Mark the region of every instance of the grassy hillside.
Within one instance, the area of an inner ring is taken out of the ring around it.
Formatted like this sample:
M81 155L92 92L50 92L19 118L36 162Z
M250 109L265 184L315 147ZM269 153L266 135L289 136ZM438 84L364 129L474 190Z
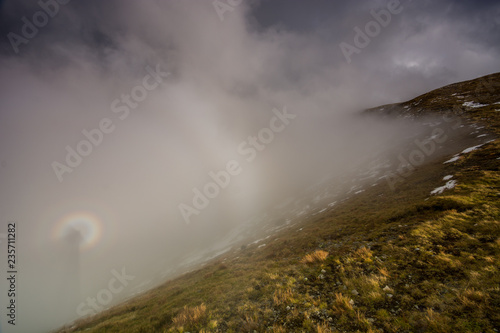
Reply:
M417 116L433 114L445 118L449 110L464 123L483 132L466 134L487 137L489 142L472 151L460 149L451 162L444 163L454 156L447 156L416 167L392 188L383 181L344 201L273 235L263 242L243 246L195 271L186 274L127 302L93 317L81 320L70 328L63 328L59 332L378 332L497 332L500 328L500 140L495 140L500 134L500 73L483 78L447 86L403 103L371 109L369 113L390 116ZM440 193L430 194L434 189L447 184L457 185Z

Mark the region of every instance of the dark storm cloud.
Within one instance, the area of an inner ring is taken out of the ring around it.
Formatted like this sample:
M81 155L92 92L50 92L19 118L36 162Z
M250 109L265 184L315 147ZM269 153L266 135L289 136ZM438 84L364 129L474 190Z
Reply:
M409 97L417 91L422 92L458 80L463 80L498 71L500 67L497 60L500 55L500 3L496 1L402 1L403 12L393 17L392 23L379 34L361 54L353 56L353 66L370 73L377 72L381 75L385 74L389 80L391 87L397 87L406 80L414 80L414 86L408 90L405 83L399 95L404 98ZM316 38L333 47L327 54L330 65L334 66L345 60L338 44L344 41L352 44L354 36L353 27L362 27L373 18L369 15L372 9L377 11L385 7L389 1L358 1L354 2L317 0L309 1L262 0L255 6L254 13L260 29L279 29Z
M500 49L500 4L496 1L401 1L401 5L404 9L360 55L354 55L355 66L364 70L366 66L386 71L389 76L398 75L404 72L421 76L424 71L429 79L422 78L430 87L495 71L497 67L490 59L476 59L485 63L477 69L467 70L447 66L448 59L457 59L457 53L476 52L483 57L497 58ZM136 29L147 24L147 19L134 15L134 11L140 10L141 5L130 1L122 2L113 0L104 2L93 1L74 1L62 6L60 11L27 45L19 44L20 56L33 59L38 63L43 58L57 66L72 63L69 55L59 51L59 46L75 45L99 60L104 67L114 50L119 47L118 39L125 38L131 30L146 43L154 47L158 46L157 36L166 32L152 29ZM338 45L342 42L352 43L354 26L362 27L372 19L369 11L384 9L388 1L359 1L355 2L316 0L311 1L255 0L241 6L250 6L251 10L246 11L248 28L261 32L270 31L295 34L322 44L323 53L314 61L330 66L343 65L345 58ZM1 40L0 49L4 55L15 56L12 46L7 37L8 32L20 33L23 24L21 17L30 18L41 7L35 2L5 2L2 7L0 29ZM422 68L415 59L420 57L424 63L432 59L431 64ZM393 59L400 54L407 56L411 52L413 60ZM419 39L431 37L428 44L419 43ZM461 66L462 62L469 62L468 58L457 62L454 66ZM394 61L399 63L395 69Z
M354 2L319 0L304 1L298 0L261 0L256 3L253 12L260 27L265 28L280 26L285 29L303 33L316 32L327 29L336 36L343 32L349 31L358 19L368 18L369 9L378 9L384 7L387 1L358 1ZM415 32L421 31L429 26L441 23L455 24L462 23L465 30L469 31L474 39L479 39L486 42L492 38L499 39L500 5L496 0L475 1L471 0L459 1L448 0L438 1L415 1L401 0L402 6L406 8L402 16L413 18L417 25Z

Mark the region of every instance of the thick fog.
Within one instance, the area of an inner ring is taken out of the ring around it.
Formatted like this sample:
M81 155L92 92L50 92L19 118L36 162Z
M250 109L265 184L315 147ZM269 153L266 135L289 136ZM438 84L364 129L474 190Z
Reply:
M1 329L7 332L41 332L107 307L151 284L176 274L177 265L216 243L257 214L298 194L327 175L339 176L398 143L397 138L419 131L417 127L401 121L380 121L359 117L360 109L406 100L435 87L498 71L498 6L493 3L466 14L467 1L460 6L445 0L446 6L397 1L332 2L262 1L40 1L0 1L3 39L0 45L0 219L2 277L7 275L7 224L16 223L17 314L15 327L7 323L7 279L1 279ZM387 14L365 43L356 47L356 28L375 20L371 10ZM479 27L476 36L470 26ZM438 14L449 11L443 20Z

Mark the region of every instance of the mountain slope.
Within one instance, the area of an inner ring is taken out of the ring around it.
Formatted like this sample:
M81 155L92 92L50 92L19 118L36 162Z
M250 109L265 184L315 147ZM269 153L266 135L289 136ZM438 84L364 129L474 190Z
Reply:
M412 163L385 170L384 176L373 179L373 184L353 193L348 199L319 210L263 240L251 243L223 255L201 268L170 281L142 295L93 317L81 320L59 332L353 332L496 332L500 327L500 139L500 72L485 77L440 88L404 103L393 104L367 110L366 114L389 117L413 117L432 116L431 133L444 132L437 137L422 141L423 145L409 146L406 157L425 156L425 163ZM446 140L455 129L461 139ZM433 155L439 148L445 149L445 155Z

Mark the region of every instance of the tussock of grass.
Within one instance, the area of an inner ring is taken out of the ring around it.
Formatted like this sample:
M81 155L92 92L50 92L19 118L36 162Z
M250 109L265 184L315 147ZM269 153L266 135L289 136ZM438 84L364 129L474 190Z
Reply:
M351 298L346 296L341 293L336 293L335 296L335 300L332 306L333 313L337 315L343 315L349 313L353 311L353 305L354 303Z
M185 306L178 315L174 317L172 321L174 325L178 327L182 327L188 325L195 325L200 323L206 320L206 307L203 303L199 306L191 307Z
M279 289L275 290L273 298L274 304L278 306L284 304L290 304L293 300L293 293L290 287L285 289Z
M328 252L321 250L317 250L313 252L313 253L305 255L303 259L300 261L304 264L312 264L318 262L324 261L327 257L328 256Z

